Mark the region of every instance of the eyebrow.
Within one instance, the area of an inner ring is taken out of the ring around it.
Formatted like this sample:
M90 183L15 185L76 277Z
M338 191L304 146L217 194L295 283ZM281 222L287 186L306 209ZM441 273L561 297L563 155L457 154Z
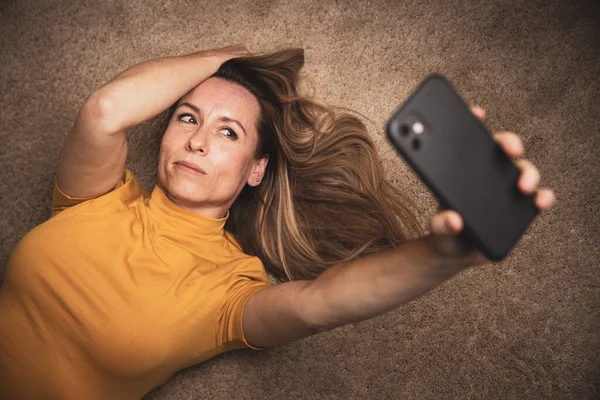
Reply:
M238 121L229 117L221 116L219 120L230 123L234 123L238 124L241 128L245 136L246 135L247 137L247 133L245 129L242 124ZM200 115L201 113L199 109L199 108L192 104L187 102L182 102L176 107L178 108L182 106L186 106L192 109L198 114Z

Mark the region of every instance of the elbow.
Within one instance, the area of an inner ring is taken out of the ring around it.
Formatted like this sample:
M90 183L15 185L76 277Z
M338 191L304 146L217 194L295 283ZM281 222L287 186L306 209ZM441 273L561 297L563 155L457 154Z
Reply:
M107 95L99 91L96 91L89 96L84 103L79 112L79 118L84 122L86 126L92 127L99 132L110 134L111 133L116 133L122 130L118 125L118 121L113 100Z

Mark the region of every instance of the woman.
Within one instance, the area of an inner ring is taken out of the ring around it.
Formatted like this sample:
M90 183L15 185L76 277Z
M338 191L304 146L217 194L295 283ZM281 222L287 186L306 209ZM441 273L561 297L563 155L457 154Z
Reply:
M465 268L486 262L484 255L457 239L463 225L460 215L450 209L439 213L431 219L431 234L408 241L401 224L418 226L391 185L383 179L382 166L363 124L353 116L330 109L297 93L298 76L304 60L302 50L292 49L261 56L250 56L242 45L147 61L128 69L89 96L81 109L63 147L55 183L51 218L28 233L16 247L9 260L0 297L0 397L10 399L77 399L140 398L180 370L227 351L244 347L260 350L382 314L432 289ZM170 108L169 123L162 139L158 167L158 182L150 194L139 186L133 172L124 169L127 152L126 130ZM541 176L532 164L522 159L516 162L522 171L518 187L525 193L534 193ZM524 154L519 137L511 132L493 136L513 159ZM551 189L538 189L535 203L541 211L550 208L555 199ZM285 283L270 286L265 269ZM472 109L483 120L483 109Z

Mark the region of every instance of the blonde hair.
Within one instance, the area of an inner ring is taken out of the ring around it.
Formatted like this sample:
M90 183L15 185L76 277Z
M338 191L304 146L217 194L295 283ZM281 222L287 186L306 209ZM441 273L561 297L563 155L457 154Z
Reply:
M385 179L382 163L365 126L358 118L341 108L328 106L298 93L299 75L304 62L303 49L286 49L268 54L232 59L222 64L215 76L240 84L251 92L259 101L261 113L257 126L259 137L255 155L257 159L268 153L269 161L262 183L256 187L246 186L232 205L225 229L235 237L245 253L259 257L267 270L279 281L314 279L331 266L401 244L409 239L401 226L415 229L419 236L423 233L415 217L405 203L414 204Z

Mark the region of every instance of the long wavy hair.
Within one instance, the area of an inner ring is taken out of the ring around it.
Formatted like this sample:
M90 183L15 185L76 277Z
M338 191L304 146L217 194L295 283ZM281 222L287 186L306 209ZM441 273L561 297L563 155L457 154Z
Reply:
M405 203L415 204L384 178L383 166L365 125L345 108L327 106L316 100L298 93L301 69L304 64L304 50L292 48L262 55L231 59L222 64L214 76L239 84L251 92L258 100L261 112L257 123L258 141L255 155L257 159L268 153L269 162L261 184L256 187L246 186L232 205L225 229L232 234L245 253L259 257L267 270L278 282L297 280L314 279L331 266L402 244L408 240L406 229L416 231L419 236L423 235L421 227ZM170 109L169 121L177 104Z

